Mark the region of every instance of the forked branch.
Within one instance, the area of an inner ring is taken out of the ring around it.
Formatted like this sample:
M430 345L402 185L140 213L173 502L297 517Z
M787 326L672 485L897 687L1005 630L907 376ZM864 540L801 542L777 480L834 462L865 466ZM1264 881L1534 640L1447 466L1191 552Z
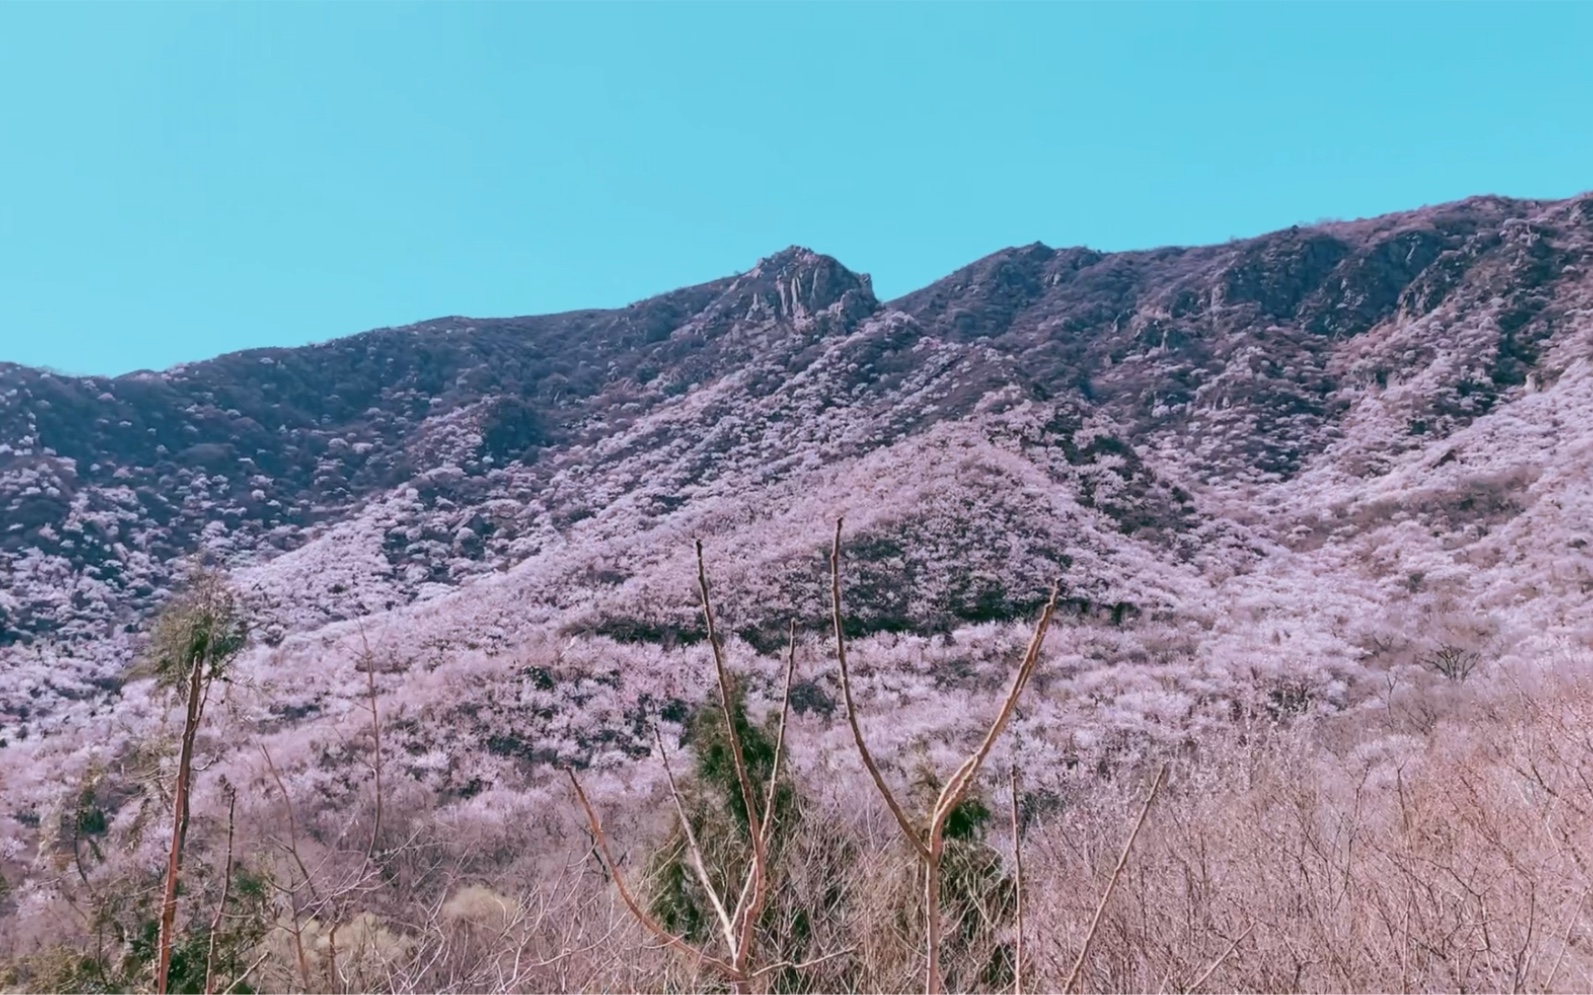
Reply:
M766 899L769 876L765 827L769 821L767 807L761 813L754 804L756 794L749 774L733 705L733 690L717 631L701 539L695 542L700 598L719 690L719 697L734 769L747 821L747 828L752 850L750 867L737 903L734 919L737 937L732 947L732 958L737 970L745 973L752 953L756 921ZM779 765L777 759L769 790L771 799ZM782 728L788 704L788 699L782 706ZM788 667L787 696L789 692L789 671ZM794 645L791 658L794 663Z
M717 958L667 930L645 911L629 889L609 851L606 833L572 769L567 772L586 816L600 856L629 912L642 926L668 946L716 970L740 991L768 969L751 970L757 923L766 904L770 881L769 852L795 665L796 633L794 620L789 627L790 643L785 663L780 716L768 784L760 796L753 783L737 722L733 687L719 639L701 541L696 542L699 590L719 692L718 696L739 793L747 816L747 834L751 852L748 869L733 907L716 890L691 823L658 726L654 724L654 733L665 768L667 782L686 843L688 860L712 907L729 956Z
M1012 685L996 717L979 747L958 769L943 789L935 807L933 833L939 833L952 812L966 794L1001 733L1011 718L1036 665L1059 598L1060 584L1058 580L1053 587Z
M675 779L660 729L655 722L654 727L655 738L665 770L667 781L686 843L689 861L719 920L726 944L733 959L738 945L737 931L711 879Z
M948 779L931 810L927 827L921 830L915 827L885 781L866 744L858 722L845 650L840 594L840 554L843 520L838 518L830 556L834 630L846 713L860 757L908 842L918 856L925 875L925 991L937 994L943 987L939 953L942 926L940 911L940 881L946 822L972 786L980 770L1015 711L1018 702L1037 665L1060 595L1060 581L1055 582L1009 691L979 746Z
M746 980L745 975L728 962L711 956L666 929L647 913L626 884L618 864L612 857L606 834L598 817L573 770L566 770L580 804L586 816L597 850L613 881L623 903L636 921L664 944L718 971L729 980L740 983Z
M928 860L929 849L885 780L866 743L859 721L852 691L843 629L840 578L840 555L842 530L844 519L837 518L830 560L833 625L846 715L861 760L908 843L920 858Z
M754 866L760 869L764 861L764 850L760 833L756 831L761 822L759 813L754 805L755 794L746 766L743 750L732 707L732 689L717 631L710 595L701 539L695 543L701 603L717 678L721 705L726 723L727 736L731 749L733 764L754 847Z

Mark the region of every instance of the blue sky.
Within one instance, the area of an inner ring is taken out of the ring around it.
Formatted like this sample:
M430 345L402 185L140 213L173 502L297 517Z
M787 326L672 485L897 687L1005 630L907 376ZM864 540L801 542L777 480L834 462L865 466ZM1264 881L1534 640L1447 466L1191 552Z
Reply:
M1034 241L1115 249L1217 241L1326 217L1359 217L1482 193L1550 198L1593 189L1593 4L730 4L61 4L0 2L0 359L87 373L124 373L254 346L296 344L448 314L509 315L614 305L746 268L790 243L808 245L872 276L882 298L902 294L997 248Z

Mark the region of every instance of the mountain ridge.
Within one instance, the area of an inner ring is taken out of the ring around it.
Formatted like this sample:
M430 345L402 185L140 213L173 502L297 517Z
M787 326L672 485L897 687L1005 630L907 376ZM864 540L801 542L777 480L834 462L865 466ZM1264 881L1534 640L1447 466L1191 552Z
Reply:
M1192 622L1248 585L1332 576L1346 591L1341 623L1296 605L1281 610L1318 641L1298 666L1331 684L1365 668L1358 632L1408 599L1503 614L1543 638L1582 639L1584 562L1575 490L1593 308L1593 195L1551 202L1480 198L1372 219L1297 227L1222 245L1115 253L1034 244L996 251L910 294L880 302L868 277L800 245L769 255L747 271L611 309L505 319L446 317L291 349L253 349L156 373L74 378L0 363L0 711L8 740L75 726L116 703L144 621L172 588L182 558L201 551L233 572L258 607L262 654L346 643L353 622L415 645L510 648L552 630L576 640L667 646L697 638L683 549L705 535L723 558L728 620L749 646L768 646L788 613L816 632L827 618L820 560L829 522L844 512L855 588L847 622L858 633L948 633L1022 618L1058 572L1081 627L1195 626L1177 640L1199 659L1238 638ZM1513 569L1498 537L1525 522L1568 536L1565 547ZM1394 535L1417 566L1353 566ZM1519 606L1499 590L1540 589ZM1513 448L1516 437L1539 439L1532 457Z

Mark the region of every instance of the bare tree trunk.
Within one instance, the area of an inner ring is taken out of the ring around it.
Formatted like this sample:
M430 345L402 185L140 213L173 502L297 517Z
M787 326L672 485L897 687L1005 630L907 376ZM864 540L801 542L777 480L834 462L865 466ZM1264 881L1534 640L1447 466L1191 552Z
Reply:
M1023 987L1022 973L1024 953L1024 868L1022 854L1019 785L1019 772L1015 760L1010 769L1011 803L1011 834L1014 857L1014 894L1016 929L1013 960L1013 995L1022 995Z
M924 862L926 876L925 889L925 923L926 927L925 988L926 995L939 995L944 987L940 965L940 952L942 929L942 921L940 905L941 872L941 859L943 855L943 840L938 836L931 841L929 856Z
M174 820L163 895L158 944L157 994L164 995L168 990L169 973L174 937L178 887L182 853L189 821L189 798L194 744L204 704L203 700L205 659L193 660L188 689L186 715L180 750L176 783L174 791Z

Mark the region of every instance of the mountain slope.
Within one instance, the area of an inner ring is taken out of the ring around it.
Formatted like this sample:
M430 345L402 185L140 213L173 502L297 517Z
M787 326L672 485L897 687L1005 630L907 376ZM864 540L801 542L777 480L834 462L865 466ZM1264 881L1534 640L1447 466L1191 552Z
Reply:
M144 706L118 676L136 648L138 626L171 586L179 557L199 551L231 568L259 614L255 672L276 697L260 727L336 711L359 640L375 640L392 659L389 688L417 709L416 755L457 734L454 752L480 750L528 720L520 712L463 723L438 718L437 668L476 668L498 699L544 693L505 661L558 650L573 686L610 670L622 702L606 712L576 695L594 729L693 679L677 648L699 639L690 542L705 537L728 622L751 654L773 648L790 615L817 633L828 615L823 559L835 517L847 516L848 625L887 658L910 644L942 693L957 694L960 644L981 661L1059 578L1073 618L1059 673L1129 717L1167 708L1216 720L1243 685L1307 687L1314 700L1343 703L1357 679L1390 661L1390 631L1415 642L1467 615L1516 652L1571 652L1592 633L1588 483L1593 475L1593 197L1550 203L1483 198L1377 219L1300 228L1221 246L1112 254L1031 246L999 252L897 301L877 301L866 278L803 248L775 254L749 272L613 310L507 320L449 318L293 350L255 350L157 373L81 379L0 366L0 733L13 750ZM559 739L542 718L514 734L524 756L588 759L621 739Z

